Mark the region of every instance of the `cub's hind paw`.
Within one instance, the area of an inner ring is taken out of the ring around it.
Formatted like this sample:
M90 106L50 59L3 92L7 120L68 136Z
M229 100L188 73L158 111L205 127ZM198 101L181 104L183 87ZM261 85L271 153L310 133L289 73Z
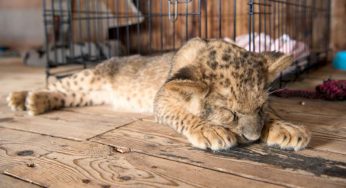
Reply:
M278 146L282 149L292 149L296 151L305 148L308 144L310 140L311 136L311 134L309 130L308 130L303 126L299 126L286 122L276 120L272 122L271 122L266 129L262 136L262 140L269 146Z
M29 115L35 116L36 115L41 114L49 110L51 105L49 100L49 96L48 92L30 92L27 97L26 103L26 107Z
M201 125L201 127L200 127L196 130L191 131L187 136L188 139L192 144L195 147L203 149L207 149L208 148L214 151L223 150L229 149L237 144L237 140L235 134L228 129L220 126L208 125Z
M28 112L29 115L37 115L51 110L60 108L64 106L65 102L63 94L58 92L52 92L40 91L38 92L30 92L27 97L26 102L26 108Z
M22 111L26 110L25 103L26 98L28 93L27 91L20 91L18 92L11 92L8 96L6 100L8 105L11 109L13 111Z

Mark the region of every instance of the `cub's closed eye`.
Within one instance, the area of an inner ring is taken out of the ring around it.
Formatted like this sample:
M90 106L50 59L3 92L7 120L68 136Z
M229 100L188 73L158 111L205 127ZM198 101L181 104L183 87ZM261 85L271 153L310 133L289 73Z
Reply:
M236 113L231 110L227 108L225 108L223 107L222 109L231 113L233 114Z
M257 113L258 112L262 112L263 110L263 106L259 106L261 107L256 108Z
M232 114L233 118L233 122L234 121L238 119L237 112L235 112L231 110L226 108L221 108L226 111L227 111Z
M237 112L229 110L228 108L227 110L232 113L233 117L233 121L237 121L238 120L238 116Z
M232 112L233 114L233 121L237 121L238 120L238 116L236 112Z

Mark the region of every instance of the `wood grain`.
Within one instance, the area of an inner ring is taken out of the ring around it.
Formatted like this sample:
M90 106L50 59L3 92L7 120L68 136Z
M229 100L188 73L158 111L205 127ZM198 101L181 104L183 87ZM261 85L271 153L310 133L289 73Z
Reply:
M287 113L297 113L311 115L321 116L322 118L327 117L338 117L342 119L345 119L346 103L346 102L340 101L337 102L320 100L309 100L301 98L285 98L271 97L269 100L270 107L276 111L282 112L284 111ZM303 100L305 103L304 105L300 105ZM320 109L321 110L316 110L316 109Z
M342 186L346 185L345 174L346 162L335 161L313 157L305 156L303 154L275 149L271 149L261 146L255 146L235 148L227 152L213 153L198 150L191 148L185 139L179 136L170 128L160 125L148 122L137 122L130 125L107 133L91 139L93 141L118 147L128 147L137 152L186 163L207 168L226 173L235 173L243 177L249 177L253 179L275 183L280 182L281 185L312 187L321 185L326 186ZM338 154L334 154L339 159L345 157ZM327 171L321 171L318 168L322 166ZM327 166L332 167L327 170Z
M174 186L193 187L223 187L231 185L233 186L260 187L258 186L278 187L278 186L257 181L235 175L219 173L215 171L142 154L134 153L130 152L125 154L118 153L111 147L104 145L88 142L79 142L11 130L1 129L0 135L6 137L1 141L0 160L0 166L3 170L5 174L45 187L57 187L61 186L78 187L107 187L111 186L118 187L170 187ZM217 182L215 178L222 180Z

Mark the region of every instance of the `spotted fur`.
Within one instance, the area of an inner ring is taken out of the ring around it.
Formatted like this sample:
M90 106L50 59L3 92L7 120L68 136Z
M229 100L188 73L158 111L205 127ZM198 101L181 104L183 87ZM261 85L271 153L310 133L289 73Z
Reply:
M278 120L271 119L265 112L265 105L268 97L267 90L268 86L278 74L292 62L292 57L277 52L265 53L256 53L250 52L234 44L219 40L213 40L207 41L196 38L191 40L175 53L168 53L160 56L144 57L139 55L119 58L112 58L100 64L93 69L85 70L72 76L50 84L46 90L13 92L8 96L8 104L14 110L27 110L30 115L37 115L52 110L67 107L76 107L109 103L119 110L137 112L154 112L156 119L159 123L167 125L187 137L193 146L204 149L208 148L215 150L229 149L239 143L248 143L259 139L271 146L278 146L284 149L293 149L297 150L306 147L310 139L310 133L305 127Z

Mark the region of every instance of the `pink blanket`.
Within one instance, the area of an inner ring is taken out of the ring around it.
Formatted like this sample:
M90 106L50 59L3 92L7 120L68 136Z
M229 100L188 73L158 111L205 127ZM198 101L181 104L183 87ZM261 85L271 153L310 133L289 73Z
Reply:
M252 40L251 45L251 50L256 51L254 52L275 51L279 51L284 53L291 54L293 55L295 60L298 60L303 58L309 55L310 52L308 46L303 42L292 39L288 34L284 34L278 38L274 39L264 33L254 33L251 37ZM247 34L245 35L241 35L236 37L236 39L235 43L240 46L250 51L249 46L249 35ZM225 41L233 41L228 37L224 38Z

